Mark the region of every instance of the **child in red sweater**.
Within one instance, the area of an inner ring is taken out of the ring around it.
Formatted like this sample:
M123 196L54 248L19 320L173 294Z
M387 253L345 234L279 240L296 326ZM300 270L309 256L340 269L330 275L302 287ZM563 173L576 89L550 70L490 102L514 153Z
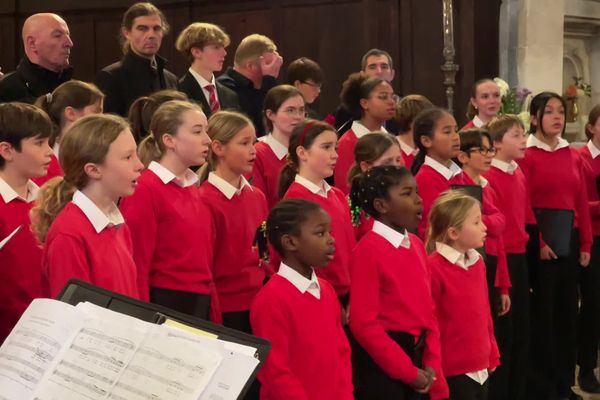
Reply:
M414 141L419 151L414 160L411 169L416 181L423 204L424 217L419 224L418 231L421 238L426 238L428 227L428 215L434 202L440 194L450 188L451 184L464 184L463 180L462 171L459 166L452 161L458 154L460 150L460 141L456 121L450 113L443 109L435 107L423 111L416 117L413 125Z
M430 234L427 241L427 250L432 252L429 256L428 261L432 278L432 293L435 303L440 334L442 361L442 368L448 384L451 400L487 400L489 375L499 364L499 353L494 334L494 329L490 311L486 278L486 268L481 256L475 249L483 246L486 233L486 227L482 220L479 202L461 191L448 191L441 195L434 204L430 216Z
M378 166L355 176L350 197L355 218L364 210L374 221L372 230L365 234L353 251L351 265L350 328L355 340L353 348L357 386L356 400L415 399L418 393L429 393L432 399L447 398L447 388L443 379L441 368L439 333L431 294L430 275L426 261L427 256L422 241L407 231L416 229L422 214L422 204L413 178L407 168L392 166Z
M169 101L159 107L152 118L150 125L151 135L144 139L137 149L146 168L140 177L135 193L121 201L120 207L132 236L135 260L138 272L138 286L140 297L144 300L205 319L209 319L209 309L214 311L211 316L213 320L221 321L211 273L213 230L206 207L202 204L197 185L199 178L189 167L205 164L211 142L206 132L207 120L199 105L183 101Z
M64 176L63 171L58 161L58 157L60 144L60 140L63 135L75 121L84 116L91 114L102 113L104 94L94 85L89 83L76 80L70 80L60 85L51 93L42 96L37 99L35 105L43 109L48 115L54 124L53 131L49 139L49 143L52 148L54 153L51 163L45 176L35 178L34 182L40 186L55 176Z
M218 295L224 325L245 332L251 332L249 317L250 306L255 296L263 285L265 270L261 265L258 252L253 246L256 231L267 216L267 204L264 194L257 188L250 185L244 176L252 171L256 153L254 145L256 141L255 130L250 120L239 112L221 111L211 115L208 126L208 134L212 140L208 161L201 167L200 178L202 184L200 188L201 200L209 210L206 218L210 218L213 228L213 277Z
M41 284L42 270L41 266L42 252L29 228L30 224L29 212L40 188L30 179L46 175L52 154L48 141L52 129L51 122L45 113L32 105L21 103L6 103L0 105L0 243L0 265L0 294L2 298L0 305L0 344L4 341L22 314L33 299L46 295Z
M330 125L316 120L306 120L296 127L291 137L287 164L282 170L280 180L280 193L283 198L301 198L318 203L329 215L332 220L332 233L336 241L336 247L334 257L327 269L318 269L317 274L331 283L336 291L343 306L347 307L350 284L349 267L350 253L356 242L350 215L350 211L346 197L339 189L329 186L324 179L332 175L337 160L336 145L337 137L336 133Z
M270 89L265 98L263 115L264 113L265 124L269 133L267 136L261 137L255 146L256 150L256 157L251 176L251 183L265 193L270 210L280 199L278 191L279 175L281 170L287 161L286 156L288 152L289 140L295 126L305 119L305 104L302 95L298 89L289 85L280 85Z
M502 98L499 86L492 79L486 78L477 81L473 84L472 89L471 97L467 106L467 117L471 120L461 129L481 128L496 116L501 107L501 102Z
M488 131L497 152L488 171L483 173L497 197L496 207L505 215L506 227L502 236L505 250L511 285L510 293L511 301L511 311L497 321L496 328L497 338L501 348L502 364L491 381L505 379L504 387L498 387L490 396L504 399L527 400L527 377L530 323L529 304L530 290L527 260L525 252L528 236L525 229L526 211L530 206L525 176L515 160L523 158L526 146L526 139L522 122L516 115L502 115L493 119L488 125Z
M353 178L362 172L364 172L373 167L390 165L402 167L403 163L400 146L397 139L389 134L376 132L363 137L358 141L355 148L355 162L348 176L350 185ZM373 223L373 218L366 219L364 212L360 212L360 218L354 221L356 239L358 240L366 233L372 229Z
M548 209L567 210L575 215L573 226L557 226L561 237L570 237L570 248L558 257L543 236L531 235L534 243L539 240L539 245L532 248L539 261L530 266L532 281L532 362L536 378L529 387L532 392L530 397L549 398L553 396L576 398L571 388L574 383L575 371L578 301L578 278L580 266L587 267L589 263L592 234L583 161L577 151L569 146L568 142L560 137L564 134L566 104L564 99L556 93L544 92L533 97L530 108L532 133L528 136L525 156L520 162L529 187L531 207L538 213Z
M116 204L120 198L132 194L143 167L137 156L135 141L126 121L121 117L99 114L84 117L74 123L61 139L60 161L66 176L54 178L42 187L39 200L32 212L32 222L39 241L44 244L43 263L44 278L52 297L56 297L69 279L76 278L104 288L137 298L137 273L134 261L130 232Z
M344 107L352 114L354 121L350 129L343 133L338 144L339 157L334 174L334 184L345 194L349 194L348 174L354 162L354 150L357 140L370 133L376 131L387 132L384 127L386 121L394 117L397 98L389 82L379 77L370 77L361 73L352 73L343 84L341 96Z
M414 141L413 128L413 124L414 120L419 113L424 110L433 107L432 101L421 95L415 94L411 94L402 98L399 102L396 111L395 120L397 121L400 131L397 137L399 143L402 151L402 157L405 165L410 171L414 158L419 151Z
M331 218L317 203L301 199L283 200L270 211L266 226L268 239L272 246L283 258L278 271L261 290L254 300L251 310L251 322L254 334L269 340L272 344L272 349L258 377L261 383L261 400L353 400L352 372L349 345L341 323L340 305L333 288L327 281L316 276L313 266L325 266L334 258L334 242L331 229Z

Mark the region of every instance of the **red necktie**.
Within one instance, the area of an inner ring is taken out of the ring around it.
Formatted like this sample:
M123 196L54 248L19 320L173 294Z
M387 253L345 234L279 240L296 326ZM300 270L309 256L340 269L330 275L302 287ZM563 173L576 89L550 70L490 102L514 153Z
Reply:
M217 113L220 109L220 104L216 96L215 86L211 84L205 86L205 88L209 93L209 106L210 108L212 113Z

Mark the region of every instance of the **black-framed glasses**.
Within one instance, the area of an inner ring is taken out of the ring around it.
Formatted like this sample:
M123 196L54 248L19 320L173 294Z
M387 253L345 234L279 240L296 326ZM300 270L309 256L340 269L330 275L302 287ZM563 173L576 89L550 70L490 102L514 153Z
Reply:
M468 150L469 153L476 152L477 152L483 156L495 156L497 153L497 149L493 147L491 148L473 148Z

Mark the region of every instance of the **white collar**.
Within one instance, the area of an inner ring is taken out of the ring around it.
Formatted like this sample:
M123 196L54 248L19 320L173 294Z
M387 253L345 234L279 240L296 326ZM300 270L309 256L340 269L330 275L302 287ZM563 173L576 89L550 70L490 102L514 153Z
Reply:
M35 183L28 179L27 186L27 198L23 198L17 194L17 193L7 182L0 178L0 194L6 204L15 199L18 199L27 203L29 203L36 199L39 191L39 187Z
M436 251L445 258L449 262L467 270L471 266L477 262L481 256L477 251L473 249L469 249L466 254L460 252L450 246L440 242L436 242Z
M217 176L214 172L210 172L208 176L208 182L215 186L229 201L235 195L240 195L245 186L247 186L252 190L251 186L245 178L244 176L241 176L241 184L239 189L235 187L221 177Z
M183 181L180 179L168 169L164 166L156 161L152 161L147 168L154 173L164 184L168 184L172 181L179 186L185 188L193 185L197 183L199 179L198 175L194 173L191 169L187 169L184 174L184 178Z
M478 184L483 188L485 188L489 183L489 182L486 178L481 175L480 174Z
M474 125L476 128L480 128L486 124L476 115L472 120Z
M518 164L513 160L509 163L507 163L501 160L495 158L491 160L491 165L496 168L504 172L512 175L517 168L518 168Z
M591 154L592 158L593 159L595 159L599 154L600 156L600 149L597 148L592 141L593 140L589 140L587 143L587 146Z
M327 182L323 180L322 182L323 184L324 190L319 186L296 173L295 178L295 182L296 182L303 186L307 189L314 194L317 194L323 197L327 198L327 193L331 190L331 186Z
M399 232L382 223L379 221L375 220L373 226L372 230L381 236L385 239L396 248L398 248L401 246L407 249L411 248L410 247L410 241L408 233L406 230L402 233Z
M104 214L92 200L88 198L85 194L78 190L76 190L71 201L77 206L78 206L88 219L93 226L97 233L99 233L105 228L110 225L119 225L124 223L124 219L116 204L112 204L109 214Z
M199 74L190 67L188 71L189 71L191 75L195 78L199 85L204 89L207 85L211 85L216 88L215 78L213 73L213 75L211 81L206 80L206 79Z
M461 168L458 165L451 161L450 169L432 158L428 156L425 156L424 164L429 166L435 170L440 174L447 180L449 180L462 172Z
M53 152L57 159L59 157L60 145L58 142L56 142L53 147Z
M358 139L359 139L368 134L374 132L372 131L371 131L357 120L354 120L351 129L354 133ZM386 132L387 134L387 130L384 128L386 127L381 126L378 131Z
M279 160L282 160L288 153L288 147L279 142L276 138L274 138L272 134L270 134L258 140L260 140L267 144L271 149Z
M414 155L418 154L419 150L418 148L414 148L407 144L403 141L401 140L400 136L396 137L399 143L401 149L407 156L411 155L416 156Z
M318 299L320 299L320 286L316 275L313 268L311 279L308 279L299 273L295 270L285 264L286 263L281 262L279 269L278 274L279 275L286 279L291 283L303 294L307 291L311 294Z
M558 142L557 146L553 149L550 148L550 146L538 139L534 134L530 134L527 139L527 145L526 143L527 148L536 147L549 152L553 152L558 150L569 146L569 144L566 140L562 138L558 138Z

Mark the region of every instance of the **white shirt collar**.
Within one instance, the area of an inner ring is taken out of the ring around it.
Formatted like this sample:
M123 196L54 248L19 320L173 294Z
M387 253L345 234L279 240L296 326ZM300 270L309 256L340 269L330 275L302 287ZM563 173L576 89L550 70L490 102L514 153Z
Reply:
M222 192L225 197L229 200L235 195L240 195L245 186L248 186L252 191L252 187L245 178L244 176L241 176L241 184L239 189L235 187L221 177L217 176L214 172L210 172L208 178L208 182L215 186L218 190Z
M587 146L591 154L592 158L593 159L595 159L599 154L600 156L600 149L599 149L593 144L592 140L590 140L587 142Z
M527 148L532 147L536 147L549 152L553 152L558 150L569 146L569 144L566 140L562 138L558 138L558 142L557 146L553 149L550 148L550 146L538 139L534 134L530 134L527 139L527 145L526 143Z
M148 169L154 173L164 184L168 184L172 181L179 186L185 188L193 185L197 183L199 179L198 175L194 173L191 169L186 169L183 180L180 179L168 169L164 166L157 162L153 161L149 164Z
M265 142L271 149L279 160L281 160L286 156L288 152L288 148L272 136L272 134L270 134L260 139L258 139Z
M9 203L13 200L18 199L27 203L29 203L36 199L39 191L39 187L35 183L28 179L27 186L27 198L23 198L17 194L17 193L7 182L0 178L0 193L5 203Z
M402 141L400 137L397 137L401 150L403 151L406 156L411 155L416 156L414 155L418 154L419 150L418 148L414 148Z
M478 184L483 188L485 188L489 183L489 181L484 177L480 175Z
M369 130L369 129L362 124L361 125L360 121L354 120L351 129L354 133L358 139L359 139L366 135L373 132ZM382 125L379 129L379 131L386 132L387 134L387 130Z
M331 186L327 182L323 180L322 183L323 183L324 191L320 186L315 184L307 179L303 177L296 173L295 178L295 182L296 182L303 186L307 189L314 194L317 194L323 197L327 198L327 193L331 190Z
M190 67L188 71L189 71L191 75L195 78L198 83L203 89L208 85L212 85L216 88L215 78L214 73L210 82L207 80L199 74Z
M124 219L116 204L113 204L109 213L105 214L100 210L96 204L83 193L77 189L73 196L72 202L77 206L78 206L88 219L93 226L97 233L99 233L109 225L119 225L124 223Z
M320 299L320 286L316 275L313 269L311 276L311 279L308 279L299 273L295 270L285 264L286 263L281 262L279 269L278 274L279 275L286 279L291 283L303 294L307 291L312 295L318 299Z
M436 242L436 251L445 258L449 262L458 266L464 269L467 269L478 261L481 256L477 251L473 249L469 249L466 254L460 252L450 246L440 242Z
M491 160L491 165L496 168L504 172L512 175L517 168L518 168L518 164L513 160L509 163L507 163L501 160L495 158Z
M486 124L476 115L472 120L475 127L480 128Z
M411 248L410 247L410 241L408 233L405 229L403 234L376 220L375 219L372 230L381 236L385 239L396 248L398 248L401 246L407 249Z
M58 142L56 142L53 147L53 151L54 155L58 158L59 157L60 145Z
M425 156L424 164L429 166L435 170L440 174L447 180L449 180L455 176L460 174L462 171L458 165L451 161L450 169L432 158L428 156Z

